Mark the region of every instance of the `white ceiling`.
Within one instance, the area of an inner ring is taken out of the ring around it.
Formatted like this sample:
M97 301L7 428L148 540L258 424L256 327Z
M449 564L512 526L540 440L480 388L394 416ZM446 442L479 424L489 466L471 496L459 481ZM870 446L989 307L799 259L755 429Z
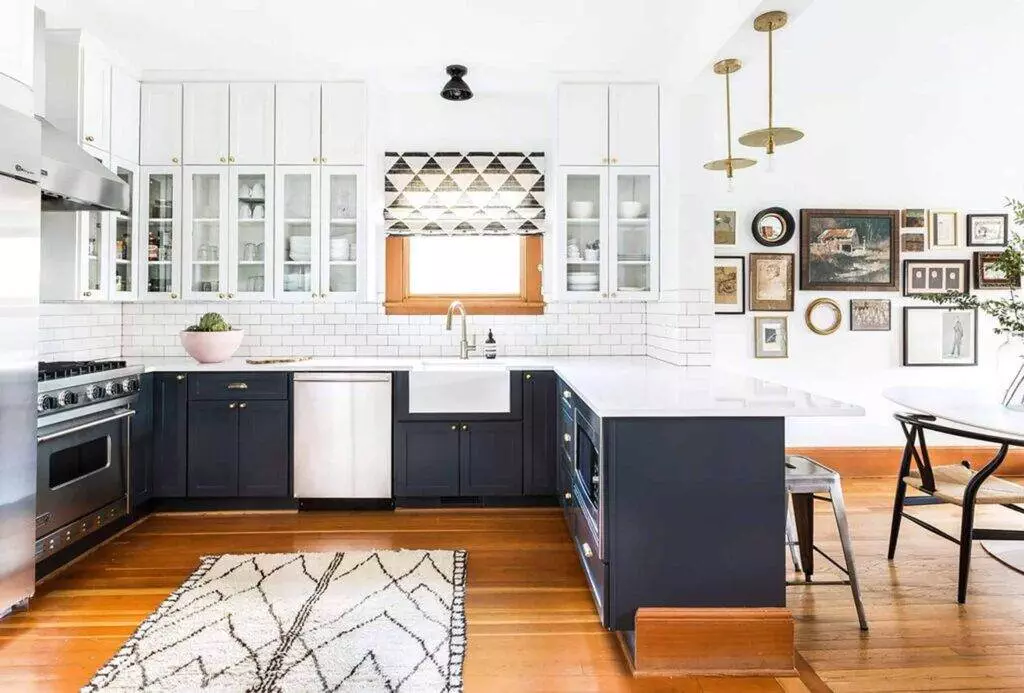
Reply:
M757 0L160 0L38 0L38 5L48 13L48 26L84 28L148 78L191 71L277 79L365 78L379 73L432 90L440 88L445 63L460 62L470 67L469 83L476 89L506 90L570 73L669 79L702 63L747 17Z

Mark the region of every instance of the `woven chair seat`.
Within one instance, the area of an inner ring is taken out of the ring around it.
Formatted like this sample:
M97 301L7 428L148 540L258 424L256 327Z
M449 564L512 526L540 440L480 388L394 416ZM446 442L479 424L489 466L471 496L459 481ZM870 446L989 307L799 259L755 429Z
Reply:
M932 468L936 489L931 495L950 503L962 506L964 491L968 482L977 472L959 464L938 466ZM1024 486L996 477L989 477L980 488L976 500L977 504L1015 504L1024 503ZM919 490L924 490L920 472L914 469L903 479L908 485Z

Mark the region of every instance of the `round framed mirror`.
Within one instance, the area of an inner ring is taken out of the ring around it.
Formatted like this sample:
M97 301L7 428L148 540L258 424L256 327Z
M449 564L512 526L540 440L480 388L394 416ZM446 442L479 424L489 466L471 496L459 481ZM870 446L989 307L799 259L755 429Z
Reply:
M793 236L795 232L795 226L793 217L788 211L780 207L772 207L760 211L756 214L752 223L752 233L756 241L762 245L770 247L780 246L788 242Z
M810 303L805 312L805 321L809 329L817 335L830 335L838 330L842 322L842 314L839 305L833 300L829 298L818 298Z

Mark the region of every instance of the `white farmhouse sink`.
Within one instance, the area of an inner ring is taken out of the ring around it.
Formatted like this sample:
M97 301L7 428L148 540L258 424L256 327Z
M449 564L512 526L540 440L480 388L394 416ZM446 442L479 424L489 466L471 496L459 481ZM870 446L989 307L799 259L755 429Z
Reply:
M422 363L420 368L409 371L409 413L508 413L510 409L510 384L508 368L500 365L476 361L439 359Z

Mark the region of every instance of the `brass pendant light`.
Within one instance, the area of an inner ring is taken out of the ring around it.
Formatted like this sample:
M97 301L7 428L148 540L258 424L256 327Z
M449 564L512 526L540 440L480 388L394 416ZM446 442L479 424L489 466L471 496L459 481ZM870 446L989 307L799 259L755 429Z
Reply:
M731 102L730 75L742 68L742 64L738 59L728 58L714 64L713 71L717 74L725 76L726 92L727 154L727 158L712 161L703 165L705 169L715 171L724 170L731 185L734 170L751 167L756 164L756 160L745 158L734 158L732 154L731 133Z
M756 17L753 25L756 31L768 33L768 127L743 134L738 141L745 146L765 148L767 156L773 156L776 147L795 142L803 138L804 134L799 130L788 127L775 127L773 117L773 32L787 25L788 17L787 13L783 11L769 11Z

